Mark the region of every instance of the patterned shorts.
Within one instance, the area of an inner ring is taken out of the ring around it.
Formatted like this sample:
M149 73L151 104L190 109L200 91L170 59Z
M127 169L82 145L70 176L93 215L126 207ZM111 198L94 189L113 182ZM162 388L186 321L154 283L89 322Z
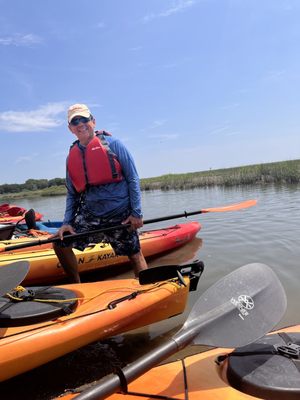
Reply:
M80 238L72 243L72 247L82 251L91 244L102 242L110 244L117 255L124 255L128 256L136 254L140 251L140 245L138 233L136 230L131 230L125 228L121 229L113 229L102 233L92 234ZM85 211L81 212L83 213L77 215L73 224L73 227L76 233L102 229L119 225L131 214L128 210L109 219L94 216Z

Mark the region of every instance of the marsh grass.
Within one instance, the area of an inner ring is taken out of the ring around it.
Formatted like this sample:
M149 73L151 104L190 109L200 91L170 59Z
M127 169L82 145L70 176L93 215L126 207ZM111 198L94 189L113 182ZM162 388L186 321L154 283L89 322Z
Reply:
M232 168L205 171L180 174L168 174L157 177L141 179L140 183L142 191L157 190L169 190L173 189L178 190L191 189L200 187L221 186L229 186L267 184L272 184L276 183L287 184L300 183L300 160L295 160L262 164L251 165ZM62 195L66 195L66 189L64 185L54 186L39 190L25 190L21 192L13 193L1 194L0 200L25 198L45 196L46 197Z
M219 186L251 185L258 184L281 183L300 183L300 160L287 161L252 165L239 167L180 174L169 174L158 177L143 179L141 181L141 186L142 190L153 190L158 189L162 190L177 189L190 189L198 187Z

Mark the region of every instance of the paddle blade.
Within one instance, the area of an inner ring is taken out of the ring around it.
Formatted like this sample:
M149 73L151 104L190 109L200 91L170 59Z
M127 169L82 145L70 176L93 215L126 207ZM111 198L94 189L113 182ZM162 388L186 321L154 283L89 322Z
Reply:
M253 206L257 204L257 200L253 199L251 200L249 200L242 202L226 206L220 207L210 208L204 209L203 208L202 213L213 212L217 212L236 211L242 209L248 208Z
M182 332L200 331L194 340L194 344L201 344L222 347L239 347L250 343L261 337L274 328L285 312L287 304L285 292L279 280L271 268L264 264L252 263L239 268L223 278L211 287L202 295L194 306L182 329L178 334L180 338Z
M1 296L13 289L17 286L23 281L27 274L29 270L29 263L26 261L21 261L5 265L0 267L0 296Z

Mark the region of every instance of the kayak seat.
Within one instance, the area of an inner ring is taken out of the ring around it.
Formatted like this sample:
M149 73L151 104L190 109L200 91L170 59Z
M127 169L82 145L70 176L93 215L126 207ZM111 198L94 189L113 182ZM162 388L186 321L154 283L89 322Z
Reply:
M28 230L33 229L37 230L38 229L36 223L36 218L35 211L33 209L29 209L25 214L25 220Z
M8 327L29 325L43 322L58 318L58 317L72 313L76 307L77 303L77 297L76 293L70 290L58 287L34 287L26 288L22 291L12 291L4 296L0 297L0 328Z
M227 379L231 386L239 390L252 396L270 400L295 400L300 398L300 333L279 333L264 336L264 337L246 346L235 349L228 357Z
M191 263L182 265L164 265L162 266L149 268L145 270L140 271L139 276L139 283L142 285L153 283L166 280L177 278L182 282L182 276L189 276L190 280L190 284L189 291L196 291L198 283L204 269L204 265L202 261L196 260Z
M9 224L5 226L0 226L0 240L8 240L12 238L15 229L15 225L13 224Z
M16 207L10 207L7 211L8 215L11 216L22 216L26 210L24 208L15 206Z
M5 203L1 205L0 206L0 212L5 212L11 207L9 203Z

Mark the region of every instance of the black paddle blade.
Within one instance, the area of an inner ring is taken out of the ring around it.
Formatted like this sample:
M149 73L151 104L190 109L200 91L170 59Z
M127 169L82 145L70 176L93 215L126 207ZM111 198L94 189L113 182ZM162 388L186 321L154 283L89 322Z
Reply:
M285 292L279 280L271 268L266 265L258 263L254 263L243 266L226 276L211 287L202 295L194 306L187 320L178 335L185 334L188 329L190 332L199 331L194 340L194 344L202 344L221 347L239 347L250 343L261 337L273 329L283 316L286 309L287 303Z
M10 291L17 286L23 281L27 274L29 270L29 262L25 261L21 261L9 264L0 267L0 296L1 296Z
M139 273L139 282L141 285L148 284L175 278L182 280L182 276L188 276L191 278L190 285L190 291L196 290L198 282L202 273L204 269L204 265L202 261L196 260L193 263L184 265L166 265L147 269L143 270Z
M25 214L25 220L28 230L33 229L37 229L36 221L35 216L35 211L33 209L29 209Z

